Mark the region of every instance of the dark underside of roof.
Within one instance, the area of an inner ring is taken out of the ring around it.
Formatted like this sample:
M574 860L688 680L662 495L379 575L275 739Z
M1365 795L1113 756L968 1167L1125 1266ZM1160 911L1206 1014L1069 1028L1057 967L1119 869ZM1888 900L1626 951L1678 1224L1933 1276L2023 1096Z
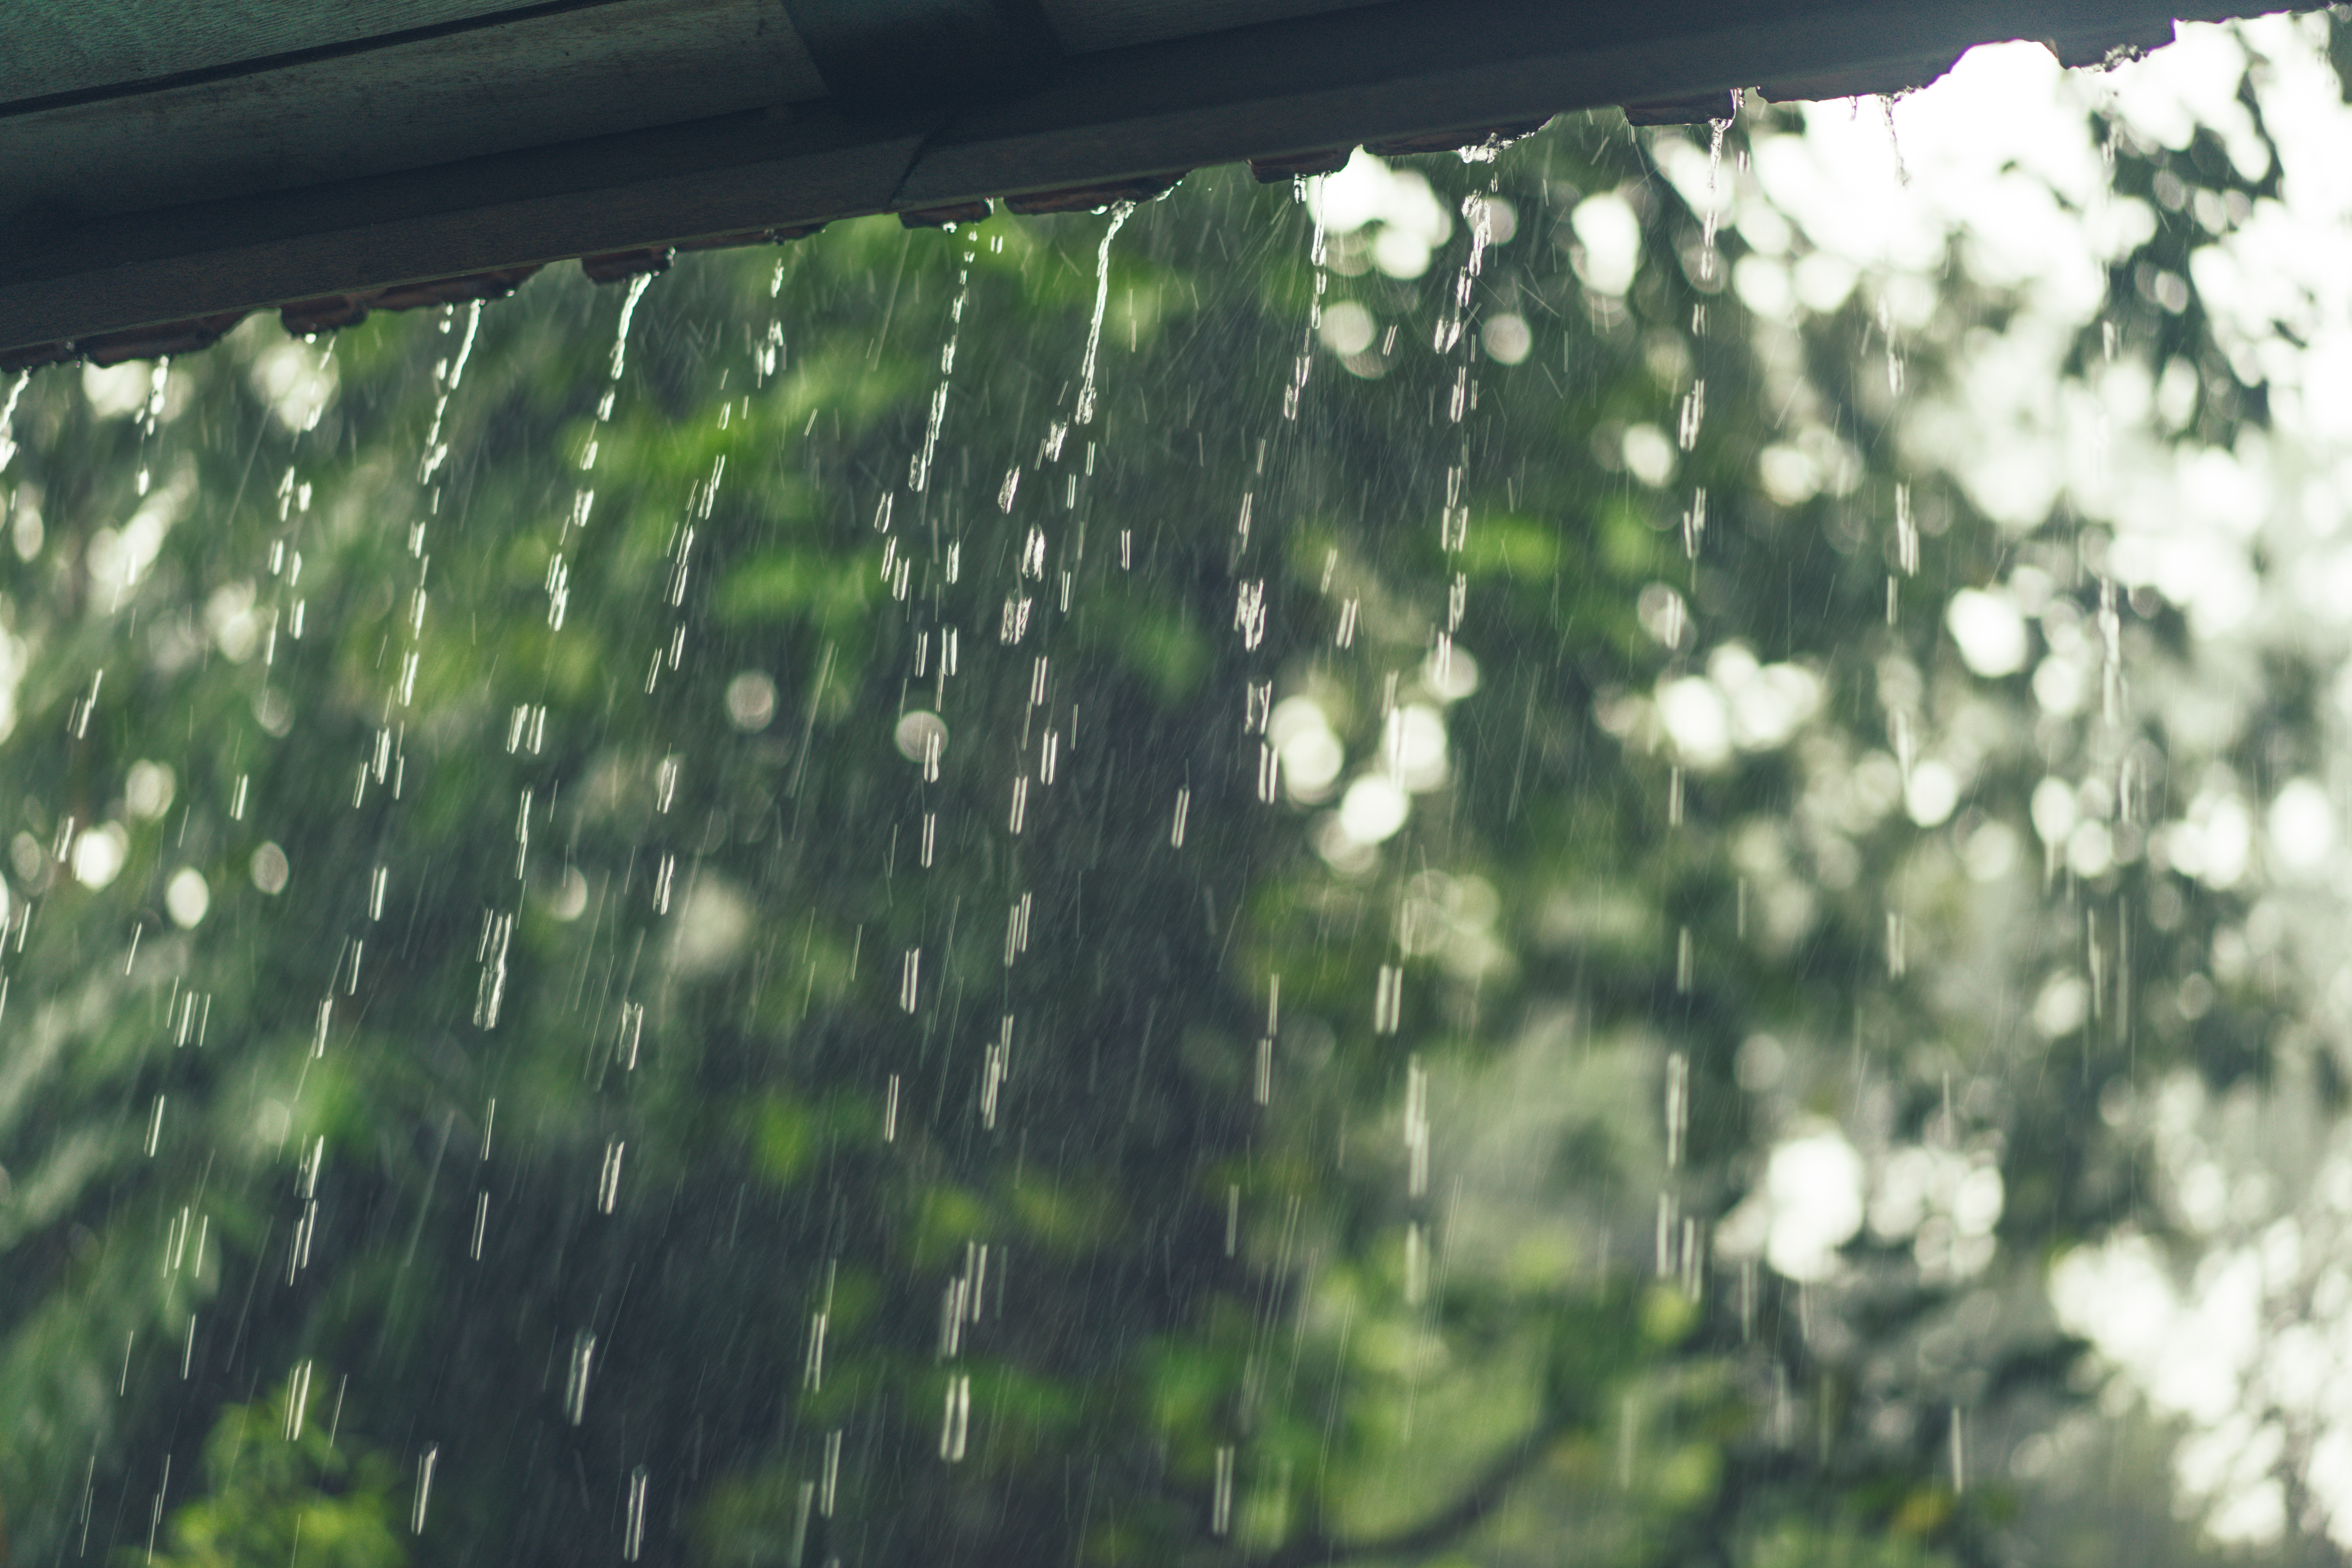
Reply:
M107 362L201 348L256 309L280 309L292 330L322 331L383 310L499 297L544 264L575 258L605 279L661 268L675 249L788 240L835 218L897 212L911 224L968 219L997 197L1017 211L1076 210L1155 194L1194 167L1248 159L1265 179L1334 167L1352 147L1423 152L1524 133L1559 111L1620 105L1635 120L1701 121L1726 114L1737 89L1783 100L1895 91L1930 80L1975 43L2018 37L2045 40L2071 65L2165 43L2177 16L2214 19L2263 6L2172 0L563 0L515 9L493 0L160 0L109 16L78 0L19 0L0 21L0 368L83 358Z

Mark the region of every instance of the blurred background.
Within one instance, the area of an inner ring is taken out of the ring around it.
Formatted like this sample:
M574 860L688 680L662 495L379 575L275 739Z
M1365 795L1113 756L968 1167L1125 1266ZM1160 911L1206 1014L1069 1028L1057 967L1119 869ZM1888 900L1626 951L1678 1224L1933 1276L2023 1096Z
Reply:
M2195 28L2145 60L2070 74L2035 45L1989 47L1903 100L1743 108L1712 130L1575 114L1509 146L1383 161L1272 187L1215 170L1141 207L908 233L881 218L603 288L549 271L505 303L385 317L306 341L261 318L187 359L37 372L1 389L0 1521L12 1563L1895 1564L2336 1563L2352 1540L2347 870L2352 631L2352 32L2322 14Z

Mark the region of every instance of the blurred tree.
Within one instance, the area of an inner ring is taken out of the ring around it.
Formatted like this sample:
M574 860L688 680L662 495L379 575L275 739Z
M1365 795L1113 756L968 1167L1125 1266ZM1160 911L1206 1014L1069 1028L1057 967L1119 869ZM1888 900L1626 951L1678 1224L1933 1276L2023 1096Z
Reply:
M2151 930L2146 860L2029 864L2053 755L2143 756L2116 711L2053 737L2018 659L1987 678L1944 631L1955 590L2039 581L2041 623L2115 660L2183 654L2179 616L2119 598L2067 518L2021 542L1903 445L1904 422L2018 306L1959 257L1923 312L1867 279L1789 324L1727 286L1771 218L1746 149L1802 127L1782 109L1737 125L1718 150L1585 116L1493 157L1363 162L1302 200L1217 172L1125 218L997 219L943 237L851 223L774 254L694 257L646 289L544 276L510 304L290 342L262 321L189 363L44 374L24 395L9 499L9 1052L1 1065L1 1482L24 1561L142 1551L151 1522L179 1562L351 1562L1994 1563L2015 1556L2018 1492L1990 1463L2073 1406L2079 1354L2041 1300L2046 1258L2133 1215L2147 1152L2101 1116L2117 1083L2179 1058L2220 1085L2268 1066L2262 1031L2226 1005L2189 1029L2125 988L2167 984L2226 900ZM2105 335L2081 349L2199 364L2200 439L2255 422L2165 225L2114 263ZM2116 190L2264 195L2263 181L2116 137ZM2277 734L2308 726L2281 670Z
M303 1419L308 1367L298 1372L271 1406L233 1405L223 1411L203 1450L209 1492L173 1512L172 1532L178 1549L161 1559L177 1568L226 1568L259 1562L309 1562L341 1568L382 1568L406 1561L406 1551L395 1531L392 1467L380 1455L362 1447L357 1458L342 1451L342 1434Z

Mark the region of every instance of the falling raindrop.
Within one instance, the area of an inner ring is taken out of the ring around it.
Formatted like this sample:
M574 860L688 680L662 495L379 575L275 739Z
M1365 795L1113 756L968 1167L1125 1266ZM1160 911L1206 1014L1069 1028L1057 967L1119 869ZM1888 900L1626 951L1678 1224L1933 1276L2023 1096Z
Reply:
M1096 413L1096 374L1101 331L1108 300L1109 275L1109 257L1112 241L1135 210L1134 203L1122 201L1114 205L1097 252L1096 293L1080 375L1080 385L1074 416L1076 424L1083 426L1092 423Z

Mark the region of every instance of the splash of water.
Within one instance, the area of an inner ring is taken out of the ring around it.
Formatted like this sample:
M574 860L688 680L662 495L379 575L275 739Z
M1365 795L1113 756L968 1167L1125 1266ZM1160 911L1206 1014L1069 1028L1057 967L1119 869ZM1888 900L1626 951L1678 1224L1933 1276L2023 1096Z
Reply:
M1912 181L1901 147L1894 115L1895 94L1879 94L1877 98L1887 135L1889 148L1895 158L1897 176L1901 184L1907 186Z
M420 475L420 482L428 481L448 455L448 447L442 438L447 408L464 374L478 337L482 301L477 300L469 304L466 328L457 353L449 363L425 444L425 454Z
M1483 268L1486 254L1493 239L1493 211L1487 196L1475 195L1465 198L1460 209L1469 226L1470 249L1454 279L1451 292L1433 331L1433 347L1442 355L1458 345L1465 331L1474 284Z
M1097 405L1096 378L1100 335L1107 308L1109 257L1112 240L1135 210L1134 202L1119 202L1111 208L1110 218L1098 247L1097 290L1083 364L1074 422L1082 426L1092 422Z
M0 402L0 471L4 471L18 448L10 435L13 416L30 377L30 371L19 372L5 400Z
M1727 118L1710 121L1711 132L1707 186L1708 201L1703 222L1700 269L1702 280L1714 279L1717 258L1717 235L1722 208L1716 196L1727 132L1732 121Z
M617 384L625 371L627 341L634 313L651 282L651 274L641 274L633 279L619 315L610 364L609 379Z
M1328 286L1328 232L1319 200L1312 205L1313 223L1310 243L1310 261L1315 269L1314 287L1307 321L1295 362L1291 380L1284 394L1285 419L1296 422L1303 394L1314 364L1314 341L1322 321L1323 298ZM1308 199L1308 184L1303 179L1294 181L1294 200L1303 204ZM1316 178L1319 188L1321 176Z
M919 494L926 491L948 403L962 321L969 296L970 277L974 253L967 248L958 278L958 289L950 309L950 327L940 358L940 379L929 404L922 444L919 454L909 460L908 490ZM1093 340L1098 338L1108 278L1099 286L1087 366L1091 374ZM1105 236L1103 259L1107 269L1108 235ZM1091 396L1090 381L1085 395ZM1090 411L1090 402L1081 405Z

